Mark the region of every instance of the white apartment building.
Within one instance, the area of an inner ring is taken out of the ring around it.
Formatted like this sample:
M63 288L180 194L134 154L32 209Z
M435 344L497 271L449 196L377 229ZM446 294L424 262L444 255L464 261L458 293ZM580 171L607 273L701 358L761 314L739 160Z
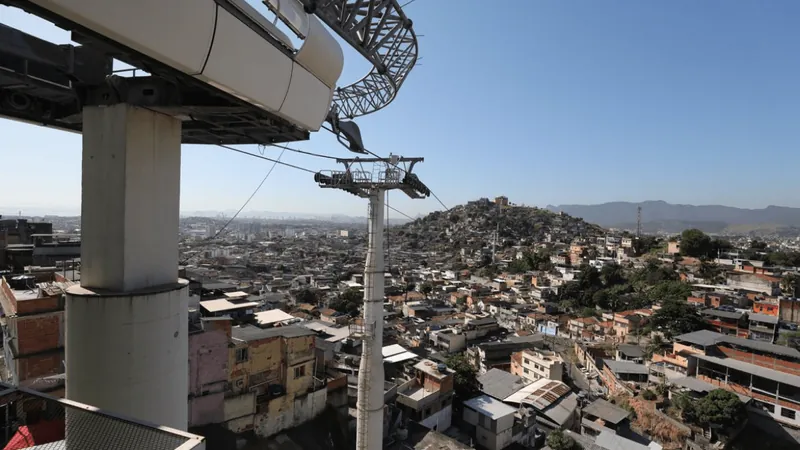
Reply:
M526 349L512 356L511 373L530 381L536 381L542 379L561 381L563 376L563 361L559 355L554 352L546 350Z

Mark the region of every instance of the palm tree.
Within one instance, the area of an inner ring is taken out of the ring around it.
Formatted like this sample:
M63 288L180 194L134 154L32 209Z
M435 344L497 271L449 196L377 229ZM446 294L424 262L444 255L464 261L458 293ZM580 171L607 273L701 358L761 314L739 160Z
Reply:
M798 284L800 284L800 279L795 273L789 273L784 275L780 283L781 293L784 295L791 294L792 297L796 297L797 289Z
M650 358L663 347L664 341L660 334L655 334L652 338L646 349L648 359Z

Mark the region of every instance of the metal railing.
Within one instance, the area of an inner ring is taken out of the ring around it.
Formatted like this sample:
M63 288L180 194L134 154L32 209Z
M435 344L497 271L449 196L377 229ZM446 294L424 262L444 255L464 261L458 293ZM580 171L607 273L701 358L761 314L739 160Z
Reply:
M0 420L4 425L0 433L3 448L21 449L34 447L41 450L67 449L72 450L174 450L205 449L205 441L202 437L154 424L150 424L100 410L91 406L68 400L55 398L27 389L0 383Z

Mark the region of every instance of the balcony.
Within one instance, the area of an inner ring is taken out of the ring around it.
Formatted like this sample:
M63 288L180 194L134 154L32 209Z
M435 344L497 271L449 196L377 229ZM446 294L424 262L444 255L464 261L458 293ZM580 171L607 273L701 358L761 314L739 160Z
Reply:
M3 449L12 450L31 448L53 450L69 449L82 450L136 450L145 448L155 450L205 450L205 441L202 437L154 424L149 424L101 411L94 407L71 401L53 398L28 389L19 388L0 383L0 417L5 423L0 435Z

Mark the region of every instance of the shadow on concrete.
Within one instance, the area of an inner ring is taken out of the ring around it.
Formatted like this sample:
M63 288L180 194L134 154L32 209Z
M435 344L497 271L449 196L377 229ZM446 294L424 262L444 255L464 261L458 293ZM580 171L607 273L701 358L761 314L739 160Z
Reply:
M800 430L797 430L785 427L770 417L750 412L746 426L730 446L730 450L796 450L800 449Z

